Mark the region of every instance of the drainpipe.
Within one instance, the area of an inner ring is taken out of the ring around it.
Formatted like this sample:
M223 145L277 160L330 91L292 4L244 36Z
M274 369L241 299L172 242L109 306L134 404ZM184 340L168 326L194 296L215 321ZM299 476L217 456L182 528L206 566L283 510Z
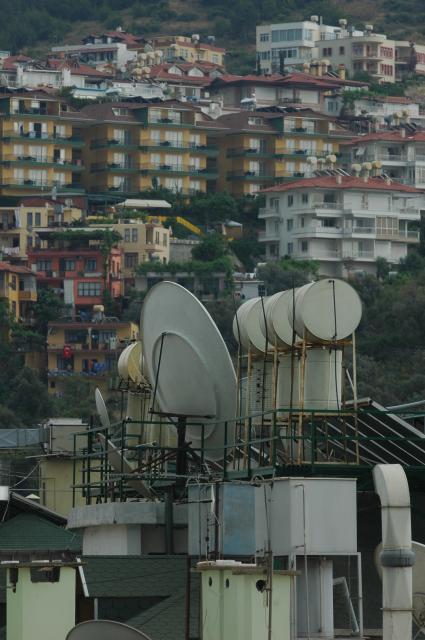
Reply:
M383 595L383 640L405 640L412 637L412 568L415 559L411 547L412 542L411 537L410 496L407 479L403 468L398 464L379 464L374 467L373 474L375 489L380 498L381 504L382 536L382 551L379 558L382 569Z

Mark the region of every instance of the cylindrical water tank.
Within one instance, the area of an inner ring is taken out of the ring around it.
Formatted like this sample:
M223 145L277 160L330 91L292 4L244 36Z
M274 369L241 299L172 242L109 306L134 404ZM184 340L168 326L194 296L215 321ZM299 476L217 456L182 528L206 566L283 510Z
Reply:
M293 329L289 319L289 307L294 305L294 290L290 290L279 292L267 298L264 303L265 313L260 316L260 326L264 336L267 334L267 338L272 345L277 347L286 348L291 346L293 341ZM298 336L295 336L295 341L299 340Z
M262 298L257 297L247 301L239 307L233 320L233 333L235 338L246 351L250 349L258 353L263 353L267 350L266 345L266 341L260 326L260 318L264 315ZM270 343L267 348L270 349Z
M342 386L342 351L338 349L332 349L325 347L317 347L308 350L306 354L304 378L304 400L302 404L302 386L301 355L294 354L293 363L291 354L282 354L279 358L278 385L277 394L277 408L291 408L291 393L292 391L292 409L297 410L303 407L304 409L325 411L330 410L337 410L341 408ZM293 369L292 390L291 389L291 377Z
M241 415L250 415L263 412L270 412L273 408L273 363L256 360L252 364L250 376L242 380L242 398ZM261 423L261 415L258 419ZM267 417L271 418L271 414Z
M298 335L312 342L326 342L343 340L353 333L361 320L362 308L360 299L356 291L347 283L341 280L327 278L316 282L307 284L295 290L295 320L293 316L293 309L291 304L288 308L288 315L290 323L295 329Z

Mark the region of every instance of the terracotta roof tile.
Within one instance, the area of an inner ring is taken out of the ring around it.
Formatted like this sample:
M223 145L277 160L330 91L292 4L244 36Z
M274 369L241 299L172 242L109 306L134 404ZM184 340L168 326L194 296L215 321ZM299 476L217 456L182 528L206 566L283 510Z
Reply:
M421 194L423 191L411 186L392 181L388 182L382 178L378 177L370 177L367 181L360 177L352 176L319 176L308 178L273 186L262 190L261 192L283 192L298 189L326 188L339 189L373 190L394 191Z

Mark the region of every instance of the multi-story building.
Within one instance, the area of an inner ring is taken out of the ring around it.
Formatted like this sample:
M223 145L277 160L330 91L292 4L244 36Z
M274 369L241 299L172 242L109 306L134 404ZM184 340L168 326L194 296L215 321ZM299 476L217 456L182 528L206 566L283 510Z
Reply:
M341 107L344 90L367 89L368 83L347 80L342 69L340 69L340 77L327 73L319 76L312 74L319 68L311 68L311 73L295 71L282 76L281 74L236 76L232 75L222 75L211 81L208 90L212 98L222 101L224 108L233 109L238 109L250 103L255 107L259 108L271 106L285 106L289 105L313 109L320 112L337 116ZM331 110L328 104L329 100L339 100L341 104Z
M7 262L0 262L0 299L6 300L10 314L16 322L26 322L31 320L32 311L34 303L37 302L37 287L35 274L29 269L23 266L14 265Z
M79 315L90 313L93 306L103 304L106 290L114 301L122 296L121 249L114 247L110 248L102 243L105 236L104 231L93 229L83 228L72 230L42 229L38 230L37 234L40 240L40 246L35 246L28 250L28 262L33 271L37 273L40 286L49 286L62 296L65 304L70 306Z
M404 126L398 129L377 132L356 137L343 143L342 149L347 150L345 161L347 168L352 163L357 164L365 162L381 161L383 173L396 181L425 189L425 132L419 131L409 131Z
M47 347L48 353L48 384L49 392L53 394L60 394L63 390L64 382L71 377L78 377L89 381L95 387L100 387L103 392L107 392L110 385L111 377L115 373L119 356L122 351L130 342L138 339L138 326L131 322L121 322L114 318L102 317L96 321L92 318L87 322L63 321L49 322L48 327Z
M149 42L153 49L162 51L164 61L169 62L181 61L192 62L206 62L223 67L226 50L216 46L214 42L201 42L198 34L194 34L190 37L184 36L159 36L152 38Z
M74 222L81 220L83 213L83 198L49 200L41 197L25 198L15 207L0 207L0 255L26 260L28 248L34 247L41 242L36 232L42 228L67 226Z
M129 288L134 287L135 269L139 264L150 261L163 263L169 263L170 251L170 229L165 227L158 221L146 222L136 219L121 219L117 218L117 221L111 224L110 228L117 232L121 238L118 245L122 251L122 259L121 272L124 283L124 291L128 292ZM100 228L105 229L105 224L92 224L90 228Z
M217 123L190 104L173 101L168 101L157 104L135 103L106 103L87 106L81 111L91 124L85 130L86 142L83 156L87 169L84 174L85 187L89 192L110 198L136 195L143 191L160 186L185 194L206 192L208 183L217 179L216 158L218 154L218 148L209 142L209 136L217 132Z
M343 120L350 119L354 121L361 119L367 120L367 125L369 130L385 129L389 123L394 124L403 121L423 127L425 123L425 115L423 114L418 101L404 96L381 96L375 95L371 96L365 95L353 99L348 102L344 103L344 96L342 95L337 97L338 103L337 109ZM331 99L329 98L328 107Z
M239 196L256 194L266 186L311 175L315 166L311 158L318 160L338 153L340 141L352 137L350 133L337 125L333 119L307 109L291 110L278 109L270 111L266 110L245 111L220 117L215 122L224 129L220 138L219 173L218 188Z
M256 48L261 70L266 73L281 72L284 67L299 68L316 57L316 42L334 33L335 27L325 25L320 23L318 16L311 16L310 20L287 23L280 23L257 26L256 33Z
M265 221L265 230L259 237L265 246L267 260L288 256L298 259L316 260L319 264L320 274L332 276L347 276L356 271L375 273L377 257L386 258L389 263L396 264L407 255L408 247L419 242L418 224L420 219L421 211L425 204L422 192L411 186L401 184L383 177L328 175L283 184L265 190L266 206L259 212L259 217Z
M84 143L81 133L81 128L84 124L85 116L80 112L71 111L64 100L42 91L15 93L0 96L0 195L19 197L44 193L73 194L84 193L80 177L83 171L82 150Z
M282 71L284 67L295 68L304 68L311 64L320 64L327 60L334 71L342 64L351 77L358 72L367 73L380 82L393 82L402 79L408 72L425 73L425 46L402 41L389 38L384 34L375 33L372 25L366 25L362 31L348 25L345 19L339 20L339 26L322 25L315 15L309 21L294 23L284 23L258 26L256 47L260 68L267 73Z

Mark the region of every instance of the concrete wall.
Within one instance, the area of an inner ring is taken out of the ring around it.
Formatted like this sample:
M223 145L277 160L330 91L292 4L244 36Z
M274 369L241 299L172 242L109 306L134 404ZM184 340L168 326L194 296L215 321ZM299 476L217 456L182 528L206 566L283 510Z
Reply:
M19 568L15 592L12 588L7 588L7 640L64 640L67 634L75 624L75 603L76 573L73 567L60 567L60 582L31 582L30 568Z

